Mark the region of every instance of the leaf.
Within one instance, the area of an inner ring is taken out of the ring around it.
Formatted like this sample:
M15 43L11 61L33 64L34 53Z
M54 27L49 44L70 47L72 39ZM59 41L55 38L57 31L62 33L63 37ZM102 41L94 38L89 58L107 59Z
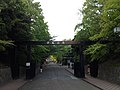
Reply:
M6 41L0 40L0 45L13 45L14 47L13 41Z

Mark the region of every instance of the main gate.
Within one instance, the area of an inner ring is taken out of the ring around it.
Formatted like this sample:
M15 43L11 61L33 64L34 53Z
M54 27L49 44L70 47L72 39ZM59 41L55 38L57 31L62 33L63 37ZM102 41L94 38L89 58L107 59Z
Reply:
M84 62L83 48L84 44L83 42L69 41L16 41L15 44L18 45L26 45L27 47L28 52L26 66L26 79L30 79L34 77L35 75L35 63L32 63L31 56L31 47L35 45L77 45L79 48L80 59L79 62L75 62L74 65L75 63L74 68L74 75L80 78L84 78L85 77ZM15 51L16 53L16 48ZM14 59L16 59L15 57Z

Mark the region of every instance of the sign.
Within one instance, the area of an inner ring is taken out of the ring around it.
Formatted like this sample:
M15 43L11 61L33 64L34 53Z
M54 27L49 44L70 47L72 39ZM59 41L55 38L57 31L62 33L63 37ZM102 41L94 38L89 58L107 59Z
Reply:
M30 66L30 62L28 62L27 61L26 66Z
M47 41L46 44L49 45L70 45L79 44L81 42L71 41Z

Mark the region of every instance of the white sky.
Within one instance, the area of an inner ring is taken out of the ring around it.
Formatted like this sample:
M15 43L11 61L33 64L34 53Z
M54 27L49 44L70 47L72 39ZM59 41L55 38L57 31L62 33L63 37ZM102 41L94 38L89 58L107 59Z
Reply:
M48 22L49 30L49 31L52 37L53 36L58 36L54 39L58 40L69 39L73 39L74 37L74 29L76 25L77 24L81 22L80 15L78 15L79 10L77 9L81 9L83 4L85 0L33 0L41 3L41 7L43 10L44 15L46 23L47 22Z

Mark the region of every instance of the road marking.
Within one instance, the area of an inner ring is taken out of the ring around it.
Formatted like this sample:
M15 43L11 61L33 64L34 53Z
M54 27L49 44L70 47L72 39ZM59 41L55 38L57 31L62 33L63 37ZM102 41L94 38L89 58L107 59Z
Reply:
M79 79L73 76L69 76L73 79Z

